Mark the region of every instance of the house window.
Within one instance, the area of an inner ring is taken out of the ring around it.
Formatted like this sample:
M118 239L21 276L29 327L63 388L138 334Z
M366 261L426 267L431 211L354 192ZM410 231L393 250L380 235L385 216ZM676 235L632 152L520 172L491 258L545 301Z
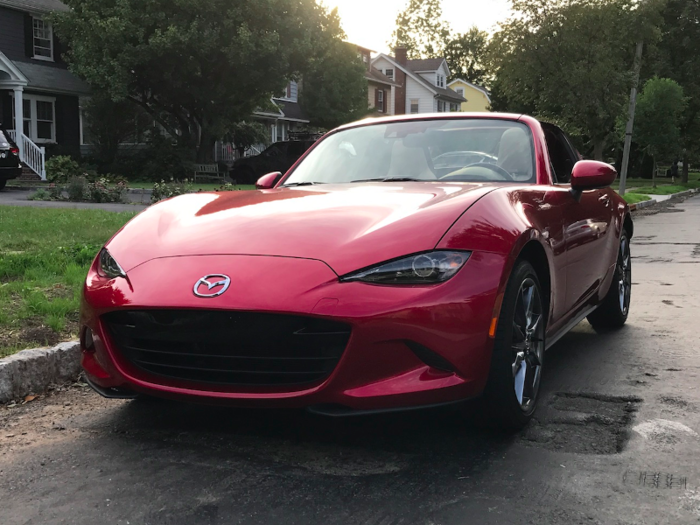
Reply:
M419 112L419 100L417 99L411 99L410 102L410 113L413 114L418 114Z
M386 76L391 79L394 80L394 69L385 69L385 76Z
M444 102L439 100L438 99L437 106L437 111L440 112L444 112Z
M445 77L441 75L437 74L439 75L436 75L436 85L439 87L445 87Z
M458 112L459 110L459 105L455 103L452 103L450 106L450 111L453 112Z
M456 91L457 94L463 97L464 95L464 88L457 88Z
M53 44L53 33L51 24L39 18L33 18L33 58L41 60L53 61L54 57Z
M382 113L385 111L384 104L384 91L382 90L378 90L377 93L377 110Z
M37 143L56 142L55 121L55 99L51 97L24 94L23 101L24 134L33 141ZM14 121L14 102L12 106L13 118Z

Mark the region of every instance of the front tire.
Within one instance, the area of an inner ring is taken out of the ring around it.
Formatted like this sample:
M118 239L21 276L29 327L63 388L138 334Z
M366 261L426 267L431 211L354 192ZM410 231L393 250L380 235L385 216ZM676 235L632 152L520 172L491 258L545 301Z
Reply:
M0 179L0 190L4 189L7 183L7 180L5 179Z
M627 232L623 231L621 238L613 281L608 292L599 307L587 317L589 323L597 330L615 329L623 326L628 318L631 300L631 286L632 288L630 242Z
M489 410L489 419L501 428L508 430L516 430L526 426L536 410L544 360L546 318L545 303L542 298L542 290L537 274L531 264L526 261L520 261L513 270L506 289L496 331L490 374L485 393L486 404Z

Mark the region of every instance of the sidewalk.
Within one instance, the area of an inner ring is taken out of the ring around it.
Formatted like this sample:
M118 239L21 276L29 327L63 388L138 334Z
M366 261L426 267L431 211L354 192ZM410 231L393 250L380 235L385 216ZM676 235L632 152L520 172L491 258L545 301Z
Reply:
M647 201L643 201L635 204L630 204L630 210L634 211L646 208L652 206L662 202L668 201L674 198L678 197L682 197L691 196L699 192L700 190L696 189L690 189L685 191L670 195L648 195L651 199Z

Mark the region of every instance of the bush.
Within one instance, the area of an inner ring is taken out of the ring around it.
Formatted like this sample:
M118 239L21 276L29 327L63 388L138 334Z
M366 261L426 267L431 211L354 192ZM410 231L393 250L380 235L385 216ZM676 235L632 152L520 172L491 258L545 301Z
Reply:
M79 164L69 156L54 156L46 161L45 167L48 181L54 183L64 183L72 178L82 175L82 171Z
M46 201L51 200L51 198L49 192L43 188L38 189L38 190L28 197L28 200L41 201Z
M114 162L110 163L101 162L97 157L92 161L99 165L100 171L112 173L131 181L143 181L158 182L172 179L181 180L192 176L194 169L195 151L173 143L172 139L163 137L158 133L150 137L147 145L133 148L120 150L118 155Z
M68 200L76 202L83 201L86 196L88 183L84 177L72 177L69 181L67 186Z
M189 179L184 179L182 182L171 179L170 182L166 182L162 179L160 183L156 182L154 185L151 200L152 204L175 196L193 192L192 186L188 180Z
M49 185L49 196L50 200L62 200L63 198L63 187L53 183Z
M105 178L100 178L100 179L92 183L87 184L87 201L98 203L105 203L122 202L124 193L127 188L123 182L118 183L114 186L109 186L109 181Z
M238 191L239 187L236 185L230 183L226 183L219 187L214 190L218 192L221 191Z

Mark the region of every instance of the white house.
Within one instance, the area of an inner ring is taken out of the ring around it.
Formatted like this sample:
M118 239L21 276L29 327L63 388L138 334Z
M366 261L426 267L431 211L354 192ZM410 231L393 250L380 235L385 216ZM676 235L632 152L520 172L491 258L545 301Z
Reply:
M442 58L436 58L413 60L406 60L406 48L396 48L394 57L384 54L377 55L372 61L372 67L378 70L399 85L395 90L395 114L407 114L441 112L457 112L461 110L461 104L467 100L447 86L447 79L450 73L446 60Z

